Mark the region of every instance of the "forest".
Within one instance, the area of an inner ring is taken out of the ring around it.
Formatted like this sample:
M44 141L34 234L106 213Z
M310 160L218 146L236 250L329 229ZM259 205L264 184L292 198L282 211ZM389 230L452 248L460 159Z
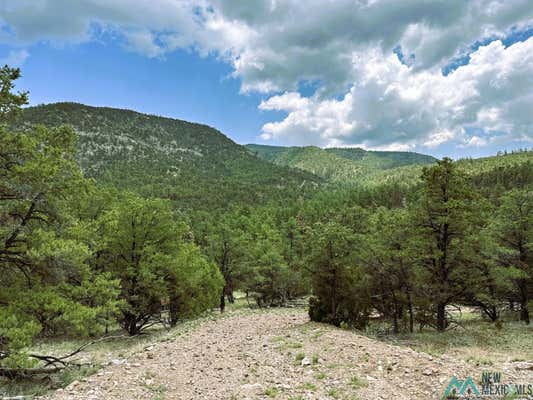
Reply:
M375 319L386 322L394 334L426 329L445 332L459 323L449 311L458 305L476 308L487 320L499 325L503 313L530 325L533 296L533 153L527 150L476 160L426 160L421 164L393 165L342 185L338 173L328 182L328 174L317 176L297 166L276 166L243 148L239 156L225 157L234 163L218 178L221 167L203 170L202 175L193 175L197 169L186 169L189 153L179 150L185 159L175 175L167 175L168 165L149 167L145 159L136 160L135 168L126 168L119 154L109 169L96 162L88 151L80 158L79 142L89 140L70 125L51 125L49 120L38 120L26 106L29 93L13 90L21 70L4 66L0 72L0 375L10 378L39 371L48 361L30 352L31 344L43 337L98 337L119 327L130 335L138 335L156 324L172 326L216 308L223 312L238 291L257 307L280 307L295 299L307 298L310 319L352 329L363 329Z

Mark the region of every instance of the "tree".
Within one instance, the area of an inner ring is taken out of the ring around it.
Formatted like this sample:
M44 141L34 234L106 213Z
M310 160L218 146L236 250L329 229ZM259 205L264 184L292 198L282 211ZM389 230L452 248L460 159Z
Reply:
M420 258L421 275L423 296L431 300L435 308L437 330L444 331L449 323L446 312L446 307L453 302L462 299L469 288L476 283L475 270L468 267L474 262L475 254L473 250L473 234L479 226L474 190L468 186L465 176L459 172L451 159L445 158L434 166L424 169L422 175L422 186L419 200L414 211L414 224L418 227L416 231L415 245Z
M394 332L398 333L400 329L399 322L404 319L404 314L408 314L408 331L413 332L415 316L415 293L416 275L414 269L414 256L411 245L411 236L410 215L407 209L387 209L380 206L371 216L369 220L369 233L365 235L366 241L363 248L370 278L370 283L375 307L383 315L392 319Z
M354 253L357 249L358 241L353 231L337 222L332 221L325 223L318 223L313 226L313 231L309 243L309 263L312 269L311 276L313 291L313 296L310 301L310 307L309 311L311 319L315 321L328 322L338 326L343 323L358 327L362 327L366 324L370 310L370 295L368 291L368 278L364 270L356 259Z
M0 284L0 364L12 367L31 366L32 362L25 353L25 349L36 335L68 334L85 335L96 333L103 328L99 318L114 304L117 283L91 270L88 261L91 255L89 248L78 238L79 227L71 212L71 205L76 203L78 193L87 183L74 160L75 133L67 127L51 128L37 126L22 130L9 129L7 125L27 100L26 93L12 94L13 80L20 76L20 70L5 67L0 70L0 261L1 269Z
M514 271L514 283L517 290L517 298L520 305L520 319L526 323L530 324L529 303L533 290L533 191L530 187L522 190L511 190L501 198L501 204L497 212L493 227L501 246L499 253L499 258L503 266Z
M244 238L245 248L245 255L242 276L242 286L246 292L255 296L258 306L277 306L284 305L289 296L291 281L291 274L287 263L282 254L282 238L280 232L275 229L273 222L268 216L253 216L249 222Z
M233 292L242 279L244 254L244 247L243 230L248 220L236 211L211 219L203 226L202 233L205 250L209 258L214 260L219 270L224 282L219 295L219 307L221 312L224 312L226 304L226 296L233 302Z
M120 298L123 302L120 308L119 322L129 334L135 335L152 323L162 321L163 304L168 303L170 311L170 321L173 326L180 317L193 315L212 307L213 294L220 290L220 278L214 266L208 263L193 243L190 230L184 222L177 220L168 201L157 199L144 199L129 193L124 193L100 219L104 232L103 252L99 262L102 268L110 272L114 278L119 280L121 288Z
M219 293L224 284L222 276L215 265L207 260L200 248L189 241L181 245L177 254L165 256L166 260L162 264L167 284L167 291L169 307L169 321L171 326L175 326L180 319L195 316L216 306L219 299Z
M19 68L10 68L7 64L0 69L0 123L3 124L15 116L20 112L20 108L28 103L28 92L23 92L13 93L14 86L14 82L21 77L21 72Z

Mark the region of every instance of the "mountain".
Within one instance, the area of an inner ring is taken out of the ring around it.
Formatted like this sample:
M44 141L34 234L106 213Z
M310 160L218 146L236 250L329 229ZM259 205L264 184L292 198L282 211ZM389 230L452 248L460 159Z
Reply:
M533 152L525 149L507 153L499 153L499 155L474 159L470 158L460 159L456 162L457 168L463 172L477 189L488 196L500 195L506 191L516 188L522 188L533 184ZM420 184L420 179L424 165L414 164L380 171L359 182L364 186L371 187L392 185L401 186L410 190Z
M245 146L252 153L259 157L276 164L307 171L326 179L337 182L353 182L368 179L382 171L409 166L430 164L436 161L435 157L412 152L376 151L367 151L360 148L334 148L322 149L314 146L298 147L286 147L249 144Z
M102 107L94 107L73 103L58 103L25 108L18 123L24 127L35 124L54 126L65 124L71 125L79 136L77 158L86 175L96 178L99 182L138 192L144 195L158 196L174 200L179 207L208 209L226 207L232 204L255 204L284 199L290 197L295 198L309 193L322 183L322 179L307 172L273 164L254 156L244 147L234 142L215 129L205 125L140 113L134 111Z

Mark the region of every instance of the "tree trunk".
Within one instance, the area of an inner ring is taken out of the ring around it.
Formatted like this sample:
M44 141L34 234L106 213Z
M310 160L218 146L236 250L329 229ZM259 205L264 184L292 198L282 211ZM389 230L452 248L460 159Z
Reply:
M220 297L220 312L223 313L225 309L225 298L224 289Z
M234 304L235 300L234 295L232 290L229 290L227 295L228 301L230 304Z
M169 322L171 327L175 327L177 324L179 317L179 299L177 298L171 298L169 304Z
M520 320L524 322L528 325L530 324L530 318L528 306L529 301L528 294L528 290L527 285L525 280L521 280L519 284L520 294Z
M437 308L437 330L441 332L445 331L447 327L446 314L446 304L441 302L442 303L438 303Z
M408 289L407 294L408 303L409 321L409 329L410 333L413 333L414 331L414 322L413 309L412 304L411 293Z
M137 323L136 317L132 314L128 313L129 314L124 315L124 320L123 324L124 330L125 328L129 335L133 336L137 334L138 334L139 330Z

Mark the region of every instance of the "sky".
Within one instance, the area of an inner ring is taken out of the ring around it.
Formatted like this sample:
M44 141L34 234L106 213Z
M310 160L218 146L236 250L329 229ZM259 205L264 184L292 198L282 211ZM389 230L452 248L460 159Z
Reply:
M16 88L30 91L31 105L69 100L91 105L118 107L209 124L239 143L259 143L277 145L355 146L367 149L416 151L440 157L479 157L533 146L533 1L525 0L112 0L0 0L0 63L20 67L23 75Z

